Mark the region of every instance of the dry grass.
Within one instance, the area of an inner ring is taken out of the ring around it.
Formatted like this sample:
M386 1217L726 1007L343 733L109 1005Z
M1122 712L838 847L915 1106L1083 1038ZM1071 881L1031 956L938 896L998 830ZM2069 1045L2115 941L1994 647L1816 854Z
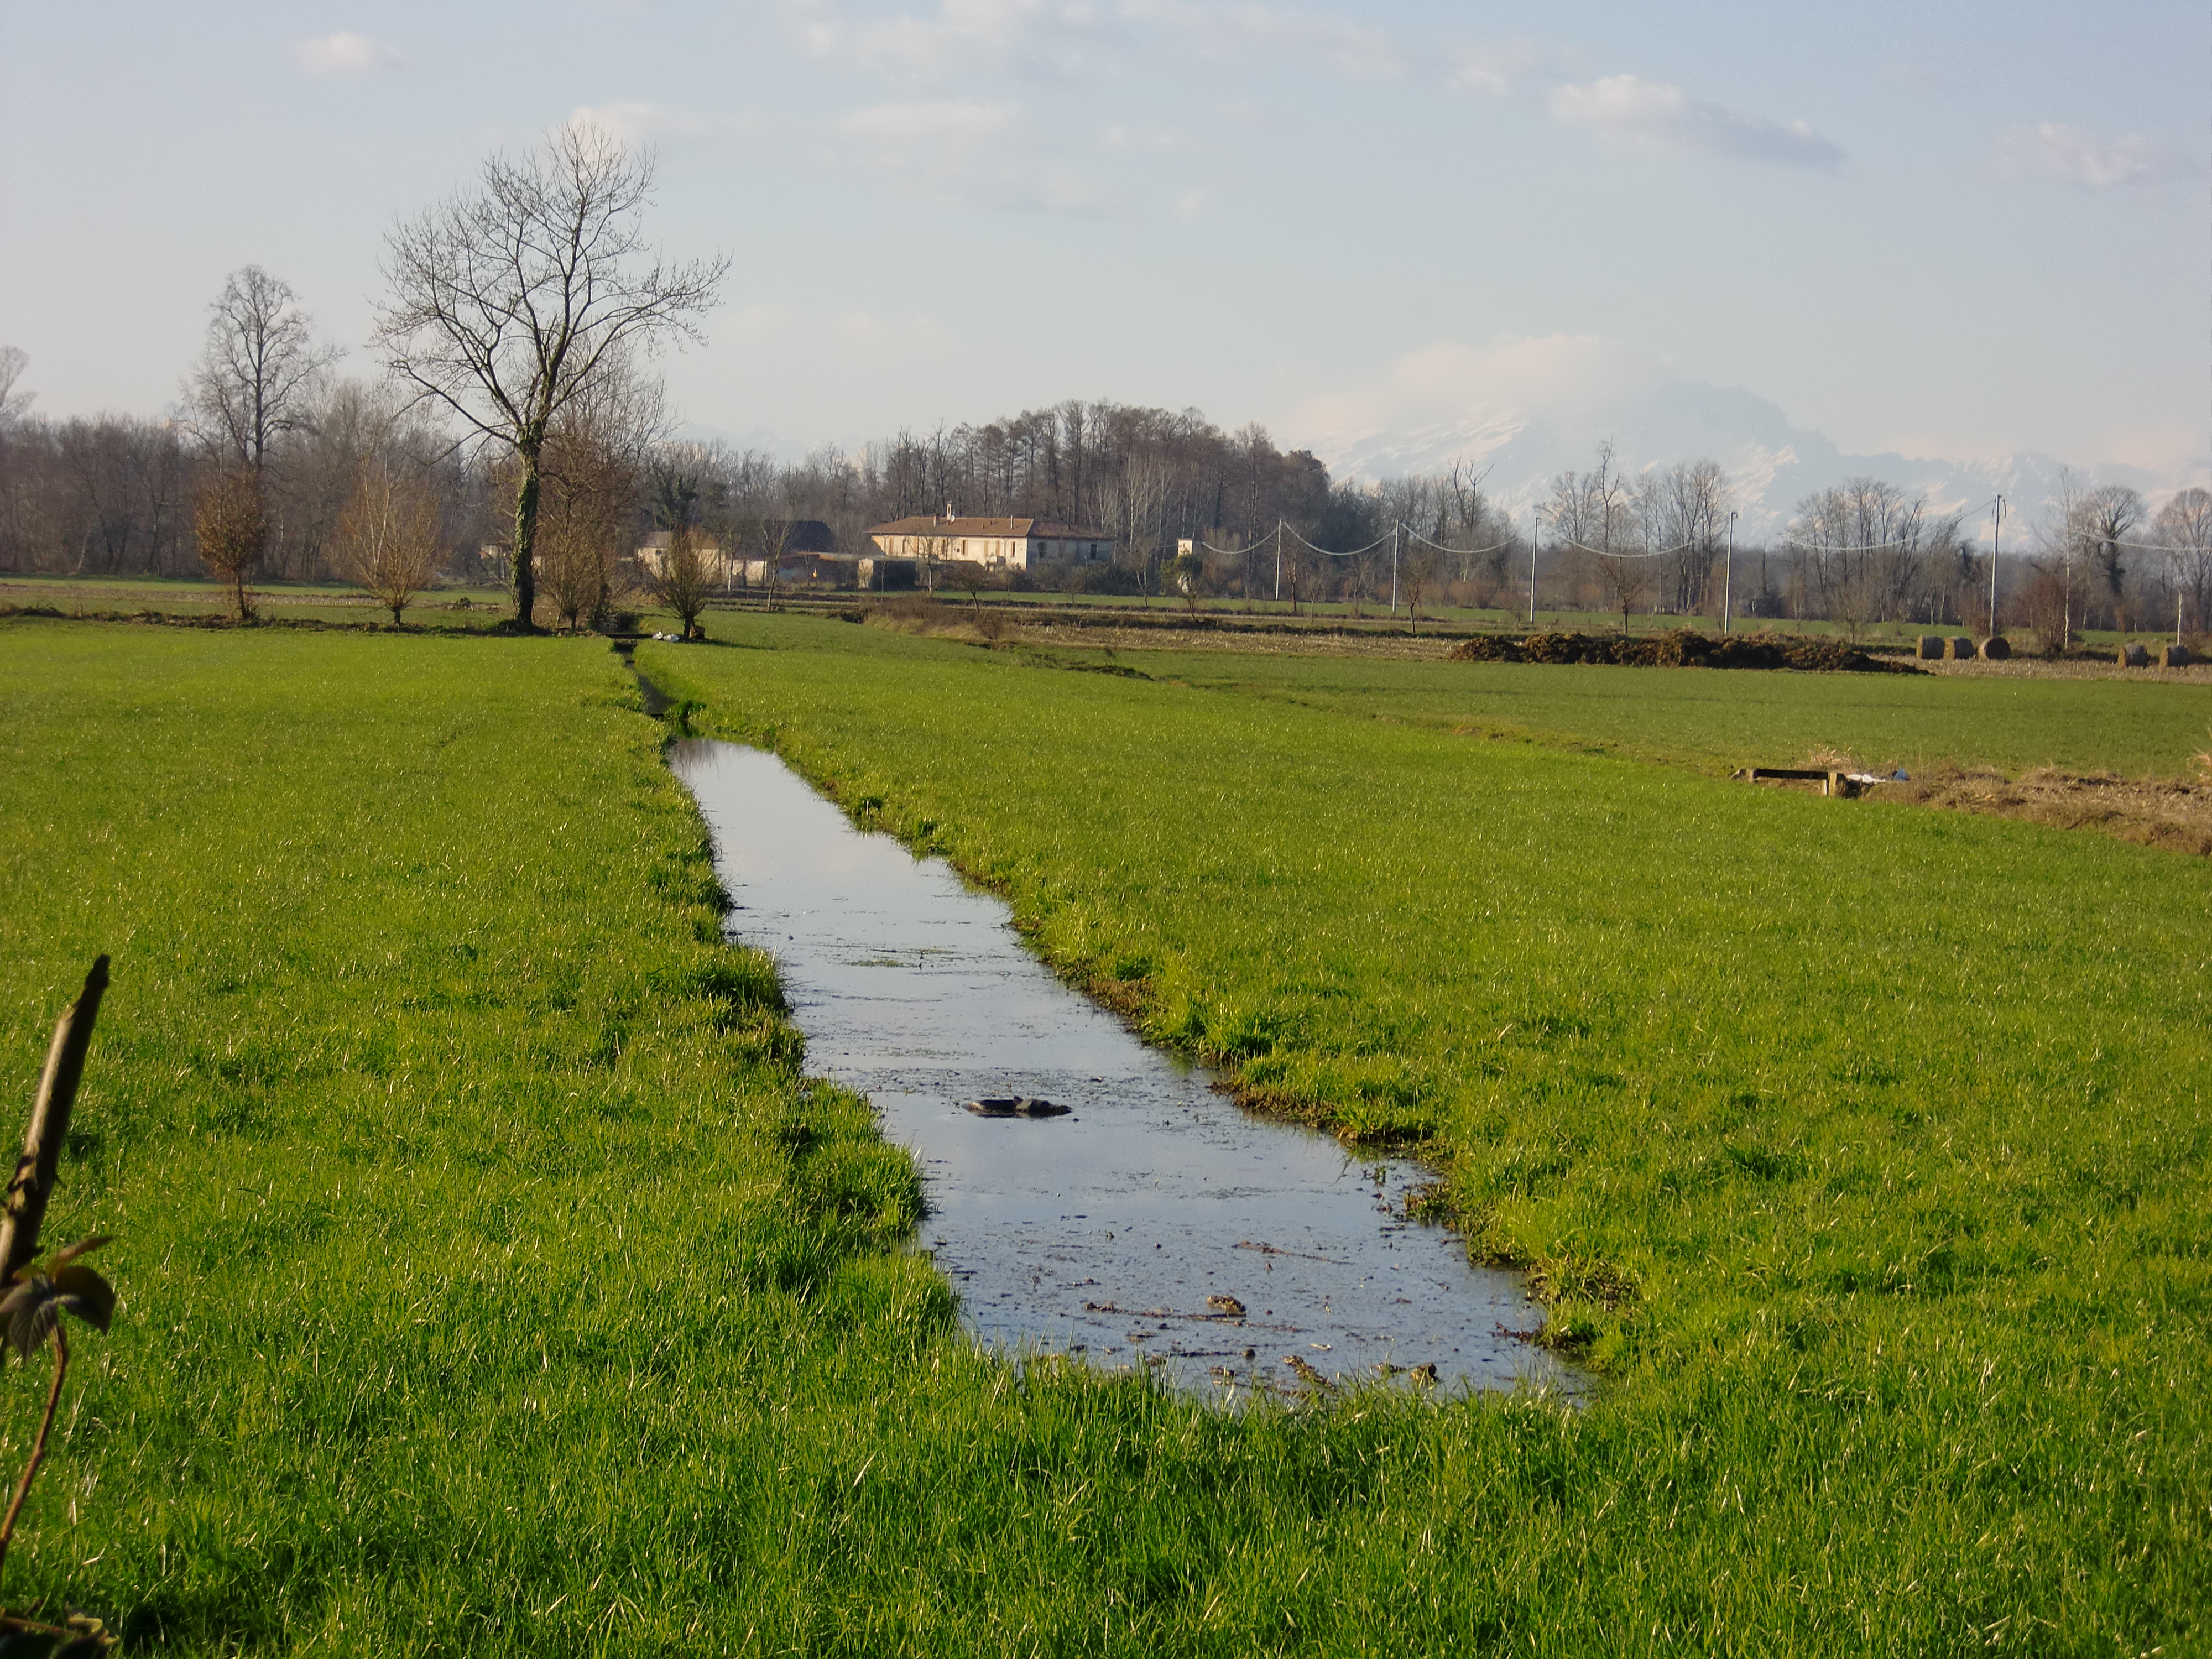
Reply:
M2125 668L2112 660L2053 659L2018 655L2004 661L1941 659L1915 663L1923 672L1947 677L2027 679L2086 679L2212 684L2212 661L2197 661L2184 668Z
M1076 628L1047 623L1024 628L1021 637L1036 643L1110 651L1138 650L1204 652L1248 656L1351 657L1442 661L1456 641L1400 634L1283 632L1218 632L1206 629Z
M940 639L965 643L1003 643L1030 637L1016 618L1000 608L960 607L928 593L910 593L869 605L863 617L864 624L919 637Z
M1879 798L2016 818L2060 828L2094 830L2132 842L2212 856L2212 781L2130 780L2109 773L2082 775L2043 767L2011 779L1995 770L1946 765L1910 781L1878 786Z

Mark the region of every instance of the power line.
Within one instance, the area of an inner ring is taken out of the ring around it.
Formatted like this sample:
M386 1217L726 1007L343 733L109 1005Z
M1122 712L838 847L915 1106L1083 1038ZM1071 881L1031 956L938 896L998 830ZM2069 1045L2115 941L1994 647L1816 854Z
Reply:
M1710 542L1690 541L1668 548L1640 551L1611 550L1590 547L1571 538L1565 538L1554 543L1553 547L1565 546L1597 556L1617 559L1645 559L1668 556L1703 546L1708 553L1715 550Z
M1453 547L1437 542L1401 523L1409 539L1421 542L1440 551L1472 556L1506 550L1517 545L1517 538L1481 548L1466 549Z

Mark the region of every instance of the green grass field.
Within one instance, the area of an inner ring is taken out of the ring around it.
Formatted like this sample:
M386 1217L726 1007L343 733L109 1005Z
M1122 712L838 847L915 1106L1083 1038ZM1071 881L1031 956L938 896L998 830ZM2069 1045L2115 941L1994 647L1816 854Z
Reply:
M1839 751L1880 769L1918 769L1946 760L2016 772L2042 766L2169 778L2197 775L2196 756L2212 745L2212 684L1996 678L1649 670L1599 665L1512 665L1162 651L1119 653L1115 660L1154 677L1364 719L1416 724L1486 737L1569 743L1597 751L1672 761L1724 773L1743 765L1794 765L1815 750ZM1056 660L1098 662L1098 653L1053 653Z
M1568 747L1471 741L1422 718L1382 720L1343 685L1306 707L1288 681L1377 665L1297 662L1261 697L1040 667L1036 660L817 622L728 622L730 648L646 647L640 662L722 730L772 743L864 817L941 850L1004 892L1051 959L1139 1006L1148 1033L1226 1067L1250 1093L1362 1138L1425 1143L1480 1252L1532 1267L1559 1326L1609 1377L1559 1489L1628 1641L1694 1607L1692 1644L1808 1651L2197 1650L2208 1599L2208 1284L2205 908L2212 878L2203 861L2016 823L1782 795ZM1856 709L1931 745L1949 724L1984 755L2043 757L2131 765L2147 750L2094 686L2049 683L2037 715L1988 719L1979 683L1890 680L1920 699ZM1768 734L1803 728L1820 690L1856 699L1869 680L1646 671L1615 706L1741 695L1737 717ZM1528 694L1559 731L1612 725L1562 668ZM1667 738L1710 707L1650 718Z
M1324 1409L1227 1416L1127 1379L978 1359L927 1261L900 1251L917 1211L915 1172L854 1099L809 1084L763 959L722 948L703 830L658 762L662 736L602 642L0 623L1 1050L27 1101L51 1021L98 950L116 962L49 1241L100 1228L125 1304L112 1335L82 1338L58 1438L7 1566L9 1605L88 1606L131 1633L131 1650L181 1653L1845 1653L2203 1651L2208 1596L2205 1147L2203 862L1998 821L1753 793L1690 772L1259 696L1120 678L826 621L727 617L731 646L640 649L720 729L770 736L855 808L1000 881L1056 961L1139 1000L1151 1030L1358 1133L1424 1133L1474 1241L1527 1263L1602 1380L1591 1405L1356 1397ZM0 1407L0 1472L19 1460L44 1388L42 1357Z
M73 576L15 573L0 574L0 605L27 611L51 610L69 617L149 616L189 620L226 618L234 613L234 600L225 584L197 578ZM317 622L352 627L388 625L390 615L352 583L284 582L250 584L249 592L258 616L274 622ZM405 612L406 626L421 631L484 629L512 611L512 601L502 589L480 586L441 587L418 594Z

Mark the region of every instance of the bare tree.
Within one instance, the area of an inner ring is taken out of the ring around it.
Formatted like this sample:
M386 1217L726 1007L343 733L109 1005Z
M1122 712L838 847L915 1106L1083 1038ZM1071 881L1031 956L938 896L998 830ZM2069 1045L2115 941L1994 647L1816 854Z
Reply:
M1611 600L1620 610L1623 634L1626 635L1633 606L1647 592L1650 576L1650 562L1625 550L1623 544L1630 533L1634 491L1618 468L1611 442L1600 444L1594 466L1584 474L1563 473L1555 479L1547 512L1556 532L1588 559Z
M2089 544L2088 562L2095 578L2104 584L2114 605L2116 628L2125 633L2125 567L2122 562L2123 544L2144 516L2144 503L2136 490L2123 486L2109 486L2090 492L2079 505L2079 533Z
M27 355L20 348L11 345L0 345L0 431L3 431L21 419L36 395L30 392L18 392L14 389L28 363Z
M782 562L794 533L795 523L790 516L781 514L758 517L752 526L752 536L762 556L763 578L768 590L769 607L772 611L776 608Z
M364 465L340 527L340 542L356 580L391 612L395 627L401 623L406 605L434 576L441 546L441 512L438 496L414 463L375 456Z
M1133 457L1125 467L1117 496L1122 538L1129 551L1140 593L1149 599L1152 590L1150 580L1162 545L1162 518L1173 485L1172 464L1157 453L1149 453Z
M251 264L230 274L221 295L213 304L202 358L185 386L186 402L198 418L204 440L226 453L231 462L261 472L276 438L306 426L314 382L341 354L337 349L315 343L310 322L289 284Z
M1957 516L1930 521L1923 498L1909 498L1896 485L1863 476L1806 498L1785 535L1785 549L1802 559L1830 617L1845 623L1853 643L1868 622L1901 617L1927 573L1923 568L1928 550L1950 548L1956 541Z
M920 575L925 593L933 593L936 567L950 557L954 538L941 535L927 535L913 538L920 564Z
M250 467L237 465L220 468L204 484L196 502L193 522L200 556L210 569L233 584L236 619L247 621L252 615L246 584L246 574L263 552L268 538L268 526L260 479Z
M550 430L539 459L542 482L538 557L545 599L572 634L588 618L602 617L611 608L624 538L666 428L658 381L633 374L628 362L617 362L568 405Z
M1654 529L1655 545L1666 550L1658 561L1662 606L1684 616L1703 611L1713 564L1719 553L1728 512L1729 487L1724 471L1713 461L1706 459L1692 464L1679 464L1656 477L1659 510Z
M2153 523L2153 539L2163 547L2177 592L2178 605L2184 599L2193 608L2200 631L2207 627L2208 602L2212 602L2212 491L2193 487L2178 491L2160 510Z
M481 186L392 229L384 269L392 295L379 314L377 339L388 367L427 398L455 413L482 439L511 450L516 463L512 558L517 627L532 625L543 453L556 419L632 349L701 337L696 319L711 303L729 263L726 258L673 264L646 247L639 221L652 195L653 168L650 155L632 155L599 129L573 123L518 160L497 155L485 161Z
M704 636L697 623L711 591L712 574L695 532L689 525L678 525L670 532L669 540L650 586L654 598L678 617L680 635L686 640Z
M1000 586L1000 578L981 561L964 558L948 562L945 568L951 582L969 595L975 616L981 617L980 595L982 591L994 589Z
M2124 570L2119 562L2119 543L2142 516L2142 504L2136 491L2118 486L2091 489L2071 470L2061 470L2058 489L2037 532L2044 568L2057 579L2060 592L2059 624L2055 645L2061 650L2074 639L2077 622L2086 621L2087 595L2100 578L2117 594Z
M1443 556L1432 548L1417 542L1407 549L1401 561L1401 574L1411 632L1417 638L1419 606L1423 599L1437 585L1443 572Z

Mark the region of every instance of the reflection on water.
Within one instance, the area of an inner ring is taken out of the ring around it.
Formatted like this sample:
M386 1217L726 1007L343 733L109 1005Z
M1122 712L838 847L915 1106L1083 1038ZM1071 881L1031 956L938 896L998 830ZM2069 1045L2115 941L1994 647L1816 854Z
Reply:
M1443 1387L1510 1388L1522 1380L1572 1389L1573 1376L1524 1340L1541 1322L1515 1276L1471 1267L1453 1237L1404 1218L1404 1196L1423 1173L1403 1161L1351 1153L1319 1133L1250 1117L1212 1089L1206 1073L1146 1046L1115 1018L1060 983L1021 943L999 900L969 889L942 860L916 860L889 836L861 833L773 756L738 745L690 739L672 745L670 760L713 829L719 873L735 901L728 933L775 954L807 1048L807 1070L867 1095L890 1138L912 1148L926 1173L929 1208L921 1240L959 1291L964 1320L987 1342L1074 1352L1109 1367L1153 1364L1183 1387L1294 1387L1315 1371L1329 1379L1431 1366ZM1069 1105L1066 1117L977 1117L963 1103L985 1096L1033 1097Z

